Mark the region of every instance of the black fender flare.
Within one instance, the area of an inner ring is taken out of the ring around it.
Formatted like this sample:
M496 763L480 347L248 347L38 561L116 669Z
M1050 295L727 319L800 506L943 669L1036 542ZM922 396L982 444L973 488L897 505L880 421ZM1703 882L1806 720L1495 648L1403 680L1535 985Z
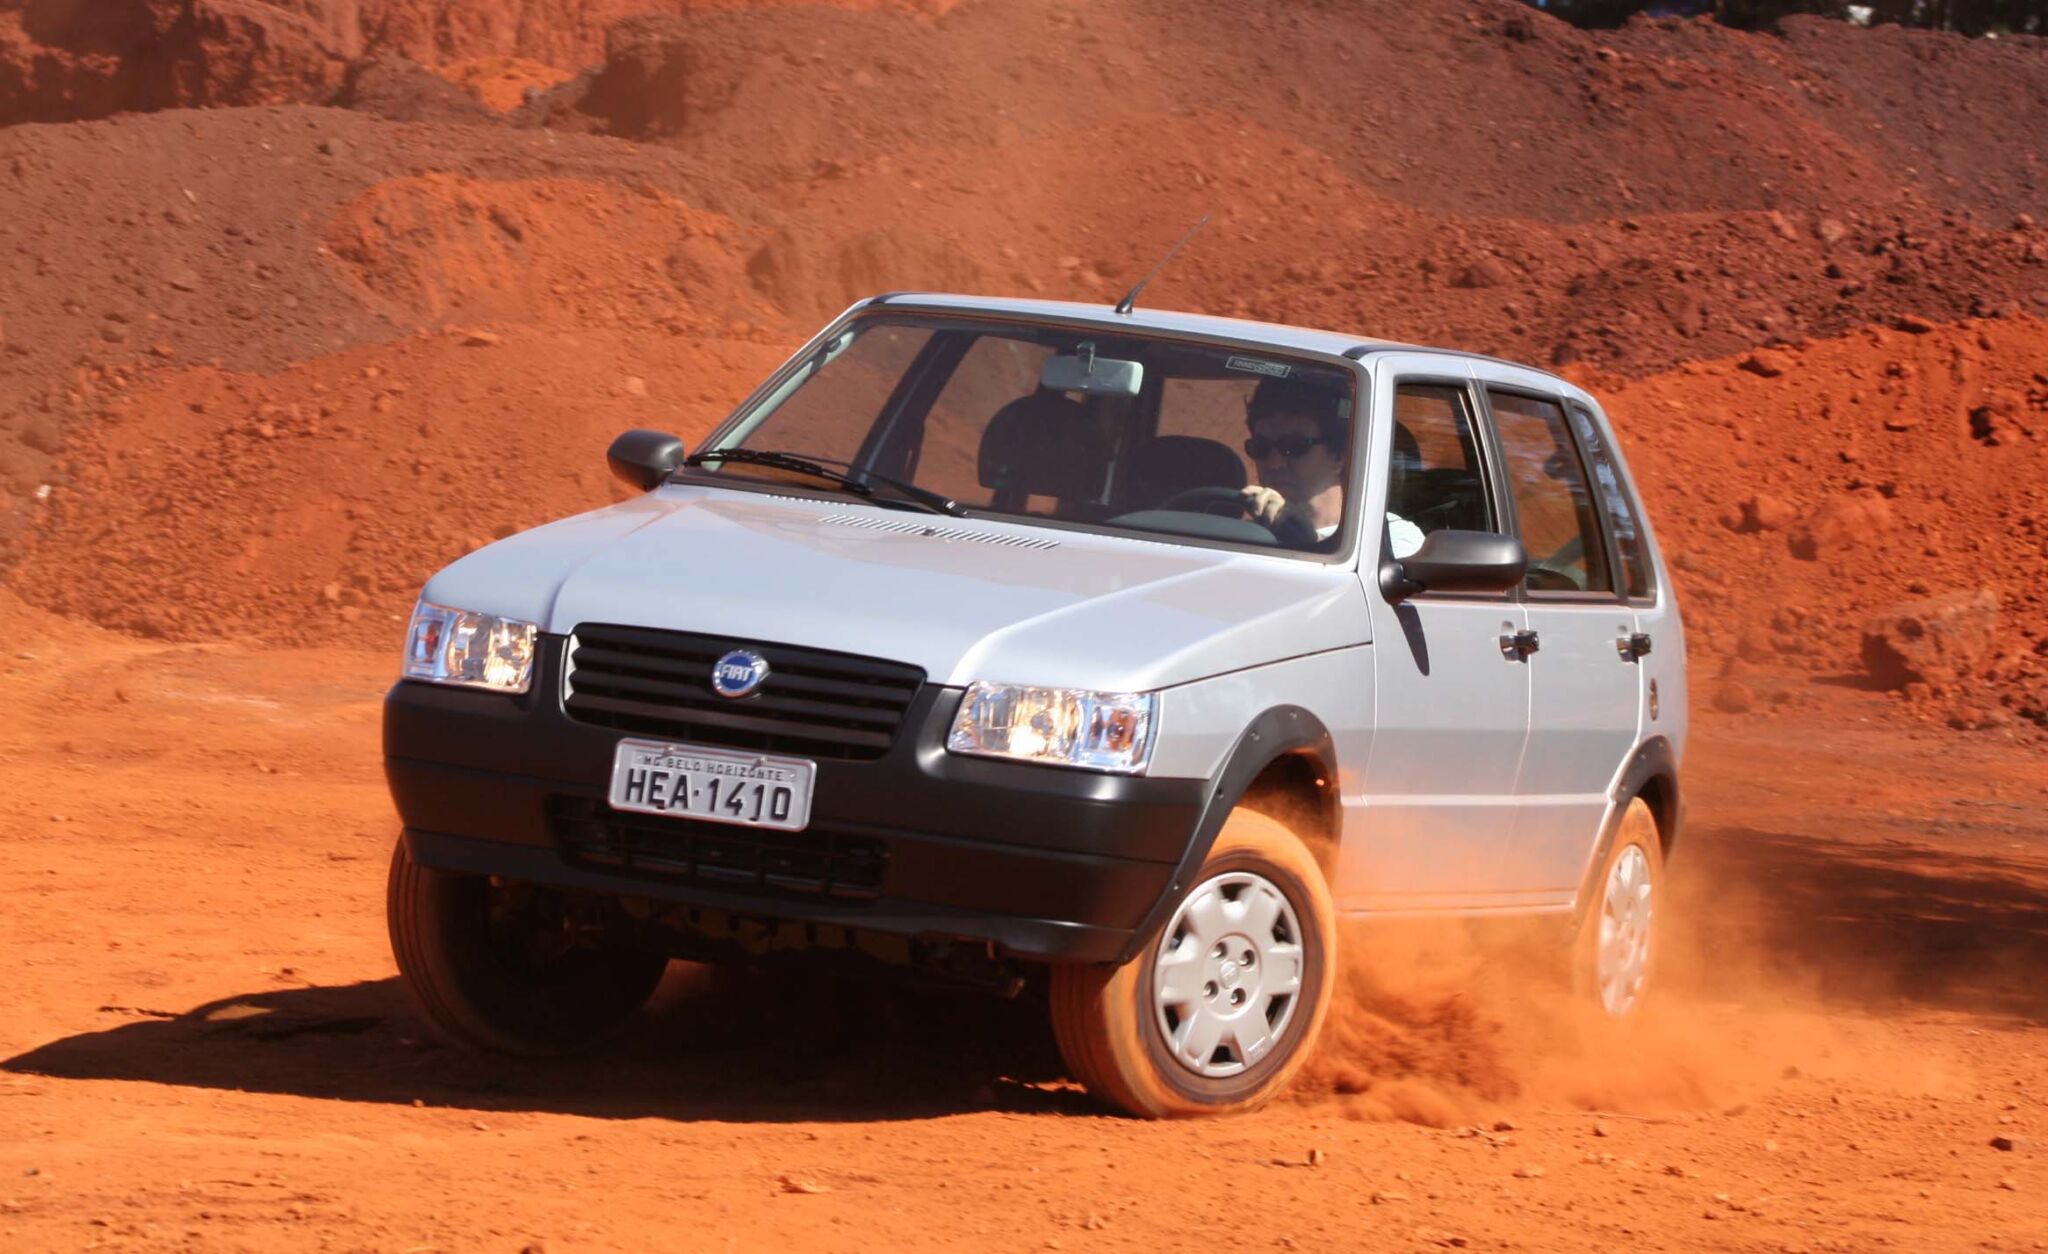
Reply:
M1283 756L1305 752L1316 758L1333 788L1338 777L1334 742L1326 726L1314 713L1293 704L1271 707L1252 720L1240 734L1206 791L1204 802L1186 849L1160 897L1143 916L1116 962L1121 965L1136 956L1164 924L1206 860L1226 819L1264 769Z
M1572 922L1575 933L1593 897L1594 882L1618 833L1623 815L1631 801L1641 796L1650 804L1667 858L1674 849L1682 831L1685 813L1676 752L1668 737L1657 735L1645 739L1637 748L1622 771L1613 792L1615 803L1601 832L1573 905Z

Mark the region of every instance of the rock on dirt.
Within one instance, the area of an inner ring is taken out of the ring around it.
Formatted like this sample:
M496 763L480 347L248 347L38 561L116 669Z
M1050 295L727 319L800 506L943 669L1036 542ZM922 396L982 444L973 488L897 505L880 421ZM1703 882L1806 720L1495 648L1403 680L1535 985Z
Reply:
M1797 519L1797 510L1792 504L1774 495L1758 494L1743 502L1739 530L1773 532L1785 530Z
M1452 286L1467 289L1498 288L1510 281L1511 275L1505 266L1497 259L1486 257L1474 262L1463 270L1452 282Z
M486 106L471 93L424 66L399 55L387 53L352 62L334 103L395 121L488 124L502 123L504 115Z
M1745 356L1740 363L1742 369L1766 378L1774 378L1785 374L1792 366L1791 360L1784 354L1769 350L1759 350Z
M1746 713L1755 708L1756 695L1748 685L1736 680L1725 680L1713 691L1713 707L1720 712L1732 714Z
M1802 561L1814 561L1837 554L1846 549L1865 548L1891 527L1892 519L1890 507L1882 497L1850 497L1829 499L1790 534L1788 541L1791 556Z
M1870 618L1862 629L1862 660L1871 682L1884 689L1901 689L1913 683L1952 684L1973 676L1994 647L2000 619L1999 597L1990 589L1903 603Z

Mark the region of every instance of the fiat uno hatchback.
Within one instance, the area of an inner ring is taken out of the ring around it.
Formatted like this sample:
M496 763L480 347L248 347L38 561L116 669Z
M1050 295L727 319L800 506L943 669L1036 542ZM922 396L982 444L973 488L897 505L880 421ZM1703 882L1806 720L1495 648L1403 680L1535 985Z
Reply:
M1332 997L1341 918L1432 913L1554 915L1579 988L1610 1014L1628 1015L1651 979L1687 722L1683 635L1670 584L1609 425L1594 397L1547 372L1469 354L1212 317L928 294L873 297L832 322L693 450L654 430L620 435L608 460L639 496L509 538L458 559L426 584L384 719L385 766L403 828L389 880L389 925L402 974L431 1024L459 1044L526 1055L575 1051L624 1027L675 957L713 961L784 949L849 949L1014 990L1044 982L1058 1044L1074 1075L1104 1102L1150 1117L1245 1109L1276 1094L1310 1054Z

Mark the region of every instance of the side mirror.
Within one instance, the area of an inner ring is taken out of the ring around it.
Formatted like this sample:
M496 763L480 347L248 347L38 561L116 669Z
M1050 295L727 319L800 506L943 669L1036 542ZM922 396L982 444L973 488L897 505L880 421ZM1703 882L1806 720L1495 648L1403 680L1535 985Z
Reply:
M607 459L611 472L630 486L643 491L656 487L680 465L685 455L685 448L681 440L672 434L648 429L634 429L617 436L608 448Z
M1382 564L1379 583L1388 600L1395 603L1419 592L1501 592L1517 586L1524 579L1528 560L1519 539L1494 533L1446 529L1430 533L1417 551L1406 558Z

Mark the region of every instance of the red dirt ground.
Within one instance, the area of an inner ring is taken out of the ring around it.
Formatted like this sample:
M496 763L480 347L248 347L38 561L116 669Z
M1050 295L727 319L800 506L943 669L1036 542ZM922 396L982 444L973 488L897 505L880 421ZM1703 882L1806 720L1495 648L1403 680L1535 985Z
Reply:
M0 1248L1142 1248L1216 1240L1267 1248L2048 1249L2048 766L2048 47L1792 20L1776 35L1668 19L1581 33L1509 0L1427 4L1046 0L834 4L481 0L0 0L0 890L0 940L19 968L0 1007ZM1670 999L1633 1035L1598 1032L1528 978L1524 938L1377 929L1347 937L1355 962L1327 1049L1287 1103L1242 1121L1156 1127L1100 1116L1062 1079L1037 1007L773 973L748 988L682 970L633 1044L557 1068L478 1062L429 1045L396 988L379 912L392 820L377 771L377 703L413 590L440 563L520 527L615 498L601 447L630 424L699 435L822 318L867 292L915 287L1112 300L1202 213L1216 217L1147 301L1459 345L1563 368L1607 397L1676 571L1692 640L1698 729ZM1939 617L1927 602L1963 607L1933 676L1906 674L1864 637Z
M1257 1249L1489 1249L2024 1250L2048 1248L2048 984L2048 784L2035 749L1868 722L1883 699L1849 692L1769 724L1706 714L1691 765L1695 823L1675 866L1686 922L1669 1001L1627 1038L1595 1032L1452 936L1351 935L1361 966L1318 1064L1286 1103L1244 1120L1150 1125L1098 1114L1061 1077L1040 1007L858 983L785 981L724 992L683 971L630 1044L591 1060L539 1066L480 1061L428 1043L397 987L378 909L392 826L377 764L378 699L392 672L389 651L141 643L8 603L9 655L0 665L0 753L10 785L0 811L0 940L17 964L0 1024L0 1243L14 1249L640 1250L649 1248L1130 1249L1222 1240Z

